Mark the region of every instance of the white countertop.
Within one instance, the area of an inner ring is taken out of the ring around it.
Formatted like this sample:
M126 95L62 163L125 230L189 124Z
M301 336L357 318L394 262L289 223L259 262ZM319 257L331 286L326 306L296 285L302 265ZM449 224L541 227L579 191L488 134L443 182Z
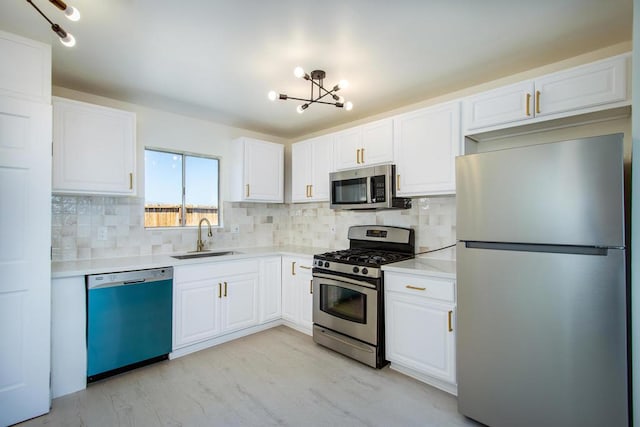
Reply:
M211 248L211 252L226 251L234 251L234 254L228 255L187 259L182 260L174 258L170 255L179 255L184 253L126 257L54 262L51 265L52 271L51 278L82 276L89 274L97 274L144 269L193 264L235 260L275 255L307 256L311 257L315 254L326 252L330 250L326 248L295 246L279 246L277 247L240 248L225 249L221 248Z
M436 277L440 277L452 279L456 278L456 260L450 260L430 258L424 258L416 257L416 258L404 261L402 261L382 266L383 271L395 272L409 274L415 274Z

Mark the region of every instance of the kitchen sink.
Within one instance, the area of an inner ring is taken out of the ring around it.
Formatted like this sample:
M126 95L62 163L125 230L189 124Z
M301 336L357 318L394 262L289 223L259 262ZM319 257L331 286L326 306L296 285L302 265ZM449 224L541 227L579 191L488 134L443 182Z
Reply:
M195 252L190 252L185 254L179 255L173 255L172 258L179 259L187 259L207 257L223 256L228 255L240 254L240 252L234 251L220 251L216 252L208 251L201 251L197 252L193 251Z

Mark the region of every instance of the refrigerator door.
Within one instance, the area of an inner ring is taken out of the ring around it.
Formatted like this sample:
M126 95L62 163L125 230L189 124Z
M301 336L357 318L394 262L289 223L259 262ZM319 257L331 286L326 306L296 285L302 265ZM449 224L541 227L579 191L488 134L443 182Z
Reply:
M623 196L623 134L610 135L489 152L458 157L456 161L457 203L457 240L470 241L519 242L547 244L624 247Z
M508 426L628 426L625 284L624 250L609 249L607 256L480 249L468 249L462 241L457 248L458 329L457 334L458 403L460 413L493 427Z

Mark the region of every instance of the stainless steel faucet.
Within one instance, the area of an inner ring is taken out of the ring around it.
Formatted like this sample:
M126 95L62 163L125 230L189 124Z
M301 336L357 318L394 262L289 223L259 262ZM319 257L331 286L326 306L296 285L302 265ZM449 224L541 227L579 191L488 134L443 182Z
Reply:
M206 222L208 226L208 232L207 236L212 238L212 232L211 225L208 219L207 218L203 218L199 221L198 230L198 238L196 243L197 247L196 252L200 252L204 250L204 242L202 241L201 232L202 222Z

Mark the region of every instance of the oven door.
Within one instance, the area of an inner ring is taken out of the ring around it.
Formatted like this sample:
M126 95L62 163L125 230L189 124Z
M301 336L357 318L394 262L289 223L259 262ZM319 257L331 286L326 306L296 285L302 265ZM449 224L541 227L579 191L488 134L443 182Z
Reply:
M373 284L344 277L321 273L315 273L313 277L313 319L314 323L373 345L377 345L378 319L378 291Z

